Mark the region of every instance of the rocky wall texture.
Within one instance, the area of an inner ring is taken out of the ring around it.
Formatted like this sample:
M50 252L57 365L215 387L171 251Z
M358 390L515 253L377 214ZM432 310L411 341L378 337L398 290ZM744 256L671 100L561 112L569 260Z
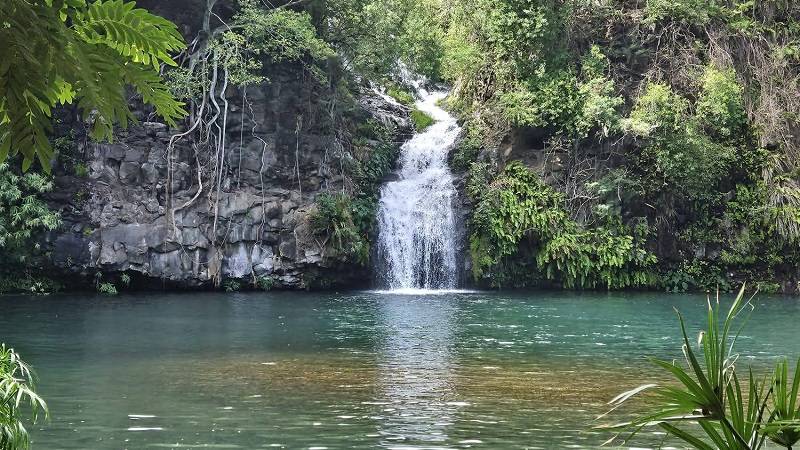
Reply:
M56 188L49 201L60 210L65 224L47 238L53 268L67 277L79 275L84 279L113 279L124 273L142 283L182 286L208 286L229 278L288 289L309 288L316 284L362 286L372 279L368 268L345 262L311 233L309 218L316 196L325 191L340 191L348 186L346 167L353 157L348 151L349 131L370 120L377 120L395 129L398 140L411 129L407 111L362 86L352 109L334 119L330 114L326 88L302 76L301 71L291 67L274 67L268 82L248 88L246 92L230 90L224 163L219 187L206 175L215 164L213 156L195 152L196 139L180 140L168 165L168 142L175 132L142 112L139 124L118 132L114 143L77 142L77 163L56 168Z

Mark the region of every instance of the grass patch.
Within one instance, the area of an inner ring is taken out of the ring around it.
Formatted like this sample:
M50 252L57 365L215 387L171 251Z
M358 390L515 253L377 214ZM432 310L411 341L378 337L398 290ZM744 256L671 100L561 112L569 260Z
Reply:
M403 89L396 85L390 85L387 89L386 93L395 100L399 103L410 108L413 108L415 103L415 99L412 93L408 91Z
M417 132L421 132L433 124L435 121L431 116L424 112L418 109L414 108L411 112L410 116L415 128Z

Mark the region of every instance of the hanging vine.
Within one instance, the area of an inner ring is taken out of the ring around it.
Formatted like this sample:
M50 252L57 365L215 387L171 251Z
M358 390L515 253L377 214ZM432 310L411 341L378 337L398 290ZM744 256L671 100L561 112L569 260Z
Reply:
M251 121L255 122L250 104L246 96L246 87L267 80L264 63L288 61L298 63L318 81L326 79L324 73L316 63L333 55L331 48L318 37L309 15L292 9L305 1L293 1L278 7L254 0L239 0L237 13L224 20L215 0L207 0L201 30L178 60L181 66L166 73L175 97L185 99L189 110L187 128L170 136L167 148L167 178L165 188L168 213L173 232L177 236L176 213L191 206L203 195L207 197L210 214L213 218L211 230L214 250L209 267L210 276L218 282L221 263L220 247L225 240L226 233L218 233L220 204L222 198L227 171L228 121L231 108L229 96L230 87L237 87L242 93L242 121L249 107ZM175 164L178 159L176 147L184 141L189 143L197 169L197 189L190 199L175 205ZM267 143L256 135L256 124L250 133L263 144L260 175L262 192ZM243 144L243 130L240 130L239 145L240 161ZM299 178L299 165L294 168Z

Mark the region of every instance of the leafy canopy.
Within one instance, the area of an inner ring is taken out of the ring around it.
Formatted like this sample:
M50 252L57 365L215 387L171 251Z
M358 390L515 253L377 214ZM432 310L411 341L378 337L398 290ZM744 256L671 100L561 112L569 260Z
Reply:
M77 102L85 120L90 120L92 138L112 140L114 121L125 127L134 117L128 105L124 87L130 85L170 126L185 115L182 105L173 98L159 76L160 64L176 65L169 55L184 48L184 42L175 25L167 20L135 7L135 3L121 0L99 0L90 4L83 0L4 0L0 5L0 88L0 162L19 153L23 158L22 167L26 171L36 158L45 170L49 170L53 149L47 138L53 107Z

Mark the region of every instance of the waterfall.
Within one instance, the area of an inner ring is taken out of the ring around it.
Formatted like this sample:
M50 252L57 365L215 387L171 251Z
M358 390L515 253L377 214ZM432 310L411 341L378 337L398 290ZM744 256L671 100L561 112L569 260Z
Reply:
M416 103L417 108L433 117L436 122L420 133L416 134L401 147L398 180L388 182L382 187L378 216L378 257L385 282L389 289L454 289L458 283L456 255L458 236L453 204L457 194L453 182L453 176L447 164L447 156L461 129L452 116L437 106L437 102L446 96L446 92L428 92L421 90L422 99Z

